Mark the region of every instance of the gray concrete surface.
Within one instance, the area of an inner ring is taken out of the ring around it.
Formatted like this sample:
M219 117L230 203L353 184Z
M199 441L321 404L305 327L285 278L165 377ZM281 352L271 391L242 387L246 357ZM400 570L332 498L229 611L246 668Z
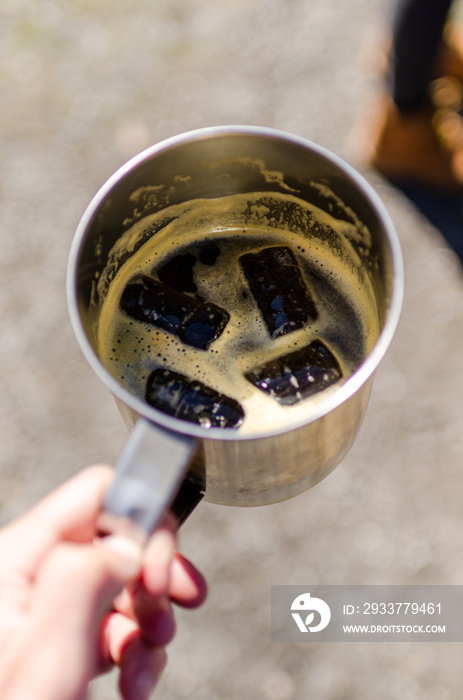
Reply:
M81 357L69 325L64 291L67 256L73 232L88 201L107 177L129 157L159 139L196 127L232 123L257 124L284 129L312 139L356 163L346 145L351 127L376 88L375 76L360 58L364 41L381 22L387 4L380 0L140 0L136 2L75 0L2 0L0 7L0 518L5 523L84 465L98 461L114 462L127 436L115 406ZM181 534L182 550L204 570L210 583L210 598L201 610L178 614L178 635L170 649L170 663L157 691L158 698L201 700L307 700L459 700L463 683L462 645L435 643L288 644L271 642L268 628L271 584L461 584L463 580L463 368L463 280L458 261L439 236L400 195L368 170L365 174L382 197L399 231L406 260L407 289L402 322L390 352L379 370L367 416L358 441L343 464L319 486L294 500L260 509L234 509L204 504L194 513ZM111 674L92 685L93 700L117 699L116 679Z

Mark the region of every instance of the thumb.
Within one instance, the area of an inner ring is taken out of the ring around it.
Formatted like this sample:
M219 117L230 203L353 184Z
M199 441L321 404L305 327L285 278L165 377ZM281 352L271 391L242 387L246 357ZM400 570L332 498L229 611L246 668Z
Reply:
M37 577L35 592L36 613L45 616L50 609L56 618L58 606L65 612L67 617L75 611L76 618L80 618L83 624L89 624L92 619L99 617L111 608L113 599L126 584L139 575L142 565L142 549L138 544L127 538L116 536L111 536L96 540L92 544L61 543L56 546L44 561Z

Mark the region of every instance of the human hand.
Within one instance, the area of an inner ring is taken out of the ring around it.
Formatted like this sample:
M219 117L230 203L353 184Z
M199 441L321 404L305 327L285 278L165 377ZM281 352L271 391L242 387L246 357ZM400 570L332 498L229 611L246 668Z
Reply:
M200 573L175 550L176 539L174 523L167 517L151 537L143 552L133 541L114 536L96 540L96 525L104 494L112 478L112 468L96 465L82 471L20 518L0 531L0 697L5 700L86 700L88 683L98 674L108 670L115 664L119 667L119 687L124 700L146 700L157 681L166 661L165 645L171 641L175 632L172 602L192 608L202 603L206 593L206 584Z

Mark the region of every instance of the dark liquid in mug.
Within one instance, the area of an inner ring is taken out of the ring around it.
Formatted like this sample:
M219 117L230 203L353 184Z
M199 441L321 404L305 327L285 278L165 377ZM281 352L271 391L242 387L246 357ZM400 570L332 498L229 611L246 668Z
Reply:
M369 232L359 223L336 218L292 196L256 193L188 202L136 223L118 244L112 255L113 263L132 249L137 250L120 266L110 284L103 274L100 285L104 299L99 315L98 348L102 362L121 384L156 408L168 414L207 427L218 427L252 433L266 432L299 421L310 401L318 401L344 383L365 359L377 340L379 327L373 291L357 252L359 243L367 250ZM157 232L139 247L136 242L145 237L148 226Z

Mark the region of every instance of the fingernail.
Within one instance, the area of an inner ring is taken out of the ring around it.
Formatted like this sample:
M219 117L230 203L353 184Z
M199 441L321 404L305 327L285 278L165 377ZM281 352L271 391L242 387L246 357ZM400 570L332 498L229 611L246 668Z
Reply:
M119 535L110 535L96 541L98 545L112 552L117 555L118 565L123 571L124 576L131 578L136 576L140 571L142 563L142 549L140 545L133 540Z
M155 658L152 661L155 667L155 670L145 669L137 674L135 682L137 699L142 700L148 700L158 681L167 661L167 655L164 648L160 648L156 650Z
M137 696L142 700L148 700L149 697L155 686L157 680L153 674L149 671L146 670L139 673L137 677L135 682L137 691Z

